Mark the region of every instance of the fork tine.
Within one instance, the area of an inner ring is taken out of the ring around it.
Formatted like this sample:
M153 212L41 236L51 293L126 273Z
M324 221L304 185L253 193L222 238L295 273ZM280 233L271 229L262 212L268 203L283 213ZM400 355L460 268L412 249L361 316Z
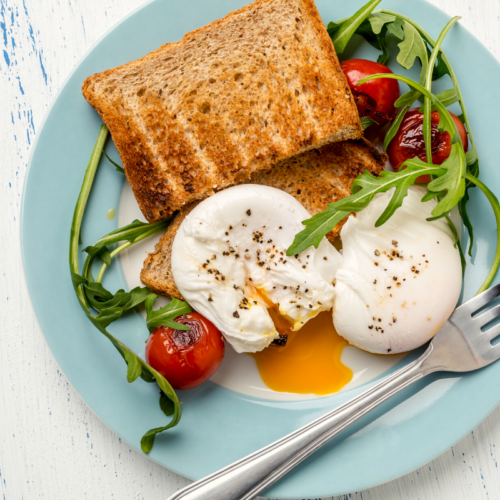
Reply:
M492 346L483 354L483 358L491 362L498 360L500 357L500 344L496 344L498 345Z
M500 304L499 304L494 307L481 313L473 319L481 323L481 326L484 326L495 319L500 316Z
M487 304L500 295L500 283L483 292L477 296L471 299L457 308L456 311L465 312L472 314L479 309Z
M482 334L483 338L484 338L490 341L490 342L500 335L500 324L497 324L487 330Z

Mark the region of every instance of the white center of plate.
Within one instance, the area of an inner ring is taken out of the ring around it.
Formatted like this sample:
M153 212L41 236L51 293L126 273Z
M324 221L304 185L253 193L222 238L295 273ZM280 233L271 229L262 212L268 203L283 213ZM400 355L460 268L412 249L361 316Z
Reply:
M210 380L226 388L245 395L267 399L285 401L315 399L323 396L298 394L274 391L266 386L260 376L255 360L247 354L237 354L226 342L226 352L221 367ZM360 350L354 347L348 346L343 351L341 361L353 371L353 378L341 391L348 390L370 381L385 372L402 359L405 355L385 356L373 355ZM142 285L140 281L140 273L144 261L148 253L152 251L162 235L161 233L130 247L120 254L122 266L126 281L130 289ZM146 221L138 206L129 183L125 181L120 201L118 213L118 228L128 224L135 219ZM143 357L145 353L137 353Z

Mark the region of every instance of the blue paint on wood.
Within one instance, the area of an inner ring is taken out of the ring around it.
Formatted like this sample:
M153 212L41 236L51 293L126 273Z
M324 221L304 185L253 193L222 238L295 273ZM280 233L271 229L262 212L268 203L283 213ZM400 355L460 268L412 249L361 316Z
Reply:
M43 77L44 77L45 84L47 85L47 78L48 80L47 74L44 67L42 57L42 52L44 51L40 51L39 54L39 61L41 68Z
M2 19L0 22L0 29L2 32L3 39L4 41L4 45L7 46L7 30L5 20L5 14L4 16L5 10L4 5L2 5L2 7L0 11L0 14Z

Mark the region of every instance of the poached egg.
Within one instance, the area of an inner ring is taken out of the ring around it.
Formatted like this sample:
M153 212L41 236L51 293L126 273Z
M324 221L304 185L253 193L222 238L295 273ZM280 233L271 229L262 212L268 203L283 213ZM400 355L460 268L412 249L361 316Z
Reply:
M177 233L172 246L172 267L174 280L180 292L193 308L214 323L237 352L259 352L282 334L298 330L310 319L322 312L332 309L335 297L334 279L342 259L339 252L324 238L316 249L312 247L295 257L287 257L286 250L293 241L296 234L303 229L302 221L311 217L308 211L292 196L278 189L259 185L241 185L226 189L201 202L186 216Z
M402 205L386 223L376 228L375 223L390 201L394 190L376 195L370 204L355 217L351 215L341 230L342 249L342 262L336 274L336 296L333 314L335 328L349 343L369 352L381 354L401 353L417 348L429 340L437 332L453 311L459 299L462 283L462 272L459 251L455 246L453 234L445 218L434 221L427 221L437 203L434 199L423 203L421 199L426 191L419 187L411 187Z

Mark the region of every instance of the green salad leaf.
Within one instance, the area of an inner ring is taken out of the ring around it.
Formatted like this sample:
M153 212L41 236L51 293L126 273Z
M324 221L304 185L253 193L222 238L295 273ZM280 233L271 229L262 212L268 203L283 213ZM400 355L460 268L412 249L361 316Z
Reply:
M461 263L462 273L462 278L464 277L465 273L466 264L465 257L461 243L458 231L455 225L449 216L446 216L446 219L454 237L454 245L459 251Z
M144 453L149 453L153 447L156 436L161 433L177 425L181 417L181 413L180 404L173 390L164 377L157 371L150 367L150 374L158 384L164 396L160 400L160 407L165 415L168 416L173 415L169 423L165 426L154 428L146 432L141 439L141 448ZM165 404L165 399L168 399L172 402L169 404ZM173 405L173 412L171 411Z
M367 171L357 177L352 186L351 190L353 194L334 203L329 204L325 210L304 221L305 229L297 234L292 244L287 251L287 256L292 256L302 252L311 246L317 247L325 235L332 230L335 226L352 212L358 212L366 208L376 194L385 192L395 187L395 191L388 206L376 223L376 228L388 220L395 210L401 206L402 201L406 195L409 187L414 184L417 178L422 175L442 175L447 171L439 166L429 165L418 159L405 161L406 168L398 172L382 171L378 177Z
M368 117L360 117L360 121L363 128L363 129L367 129L370 126L374 124L378 124L378 122Z
M437 55L437 61L435 65L433 66L432 81L435 81L441 78L446 75L450 75L450 71L448 66L444 61L443 57L443 53L440 51ZM429 56L430 58L430 53L431 51L429 49Z
M388 23L390 24L396 20L395 16L383 13L373 13L367 18L371 26L372 30L374 34L380 34L384 26Z
M441 47L444 38L451 27L459 18L454 18L445 26L436 42L424 29L408 17L386 9L374 11L370 1L352 17L327 26L334 42L341 39L340 28L350 25L352 30L344 29L341 53L347 45L348 35L352 37L355 33L361 35L372 45L382 52L378 62L385 62L388 57L386 37L390 35L396 39L398 50L397 61L405 69L410 69L418 58L421 66L419 84L399 75L387 74L373 75L360 81L358 85L377 78L395 78L410 85L410 91L402 95L395 104L400 110L388 129L384 139L384 151L397 133L406 114L418 99L425 103L420 109L424 116L423 130L426 147L426 163L417 158L408 160L400 168L399 172L382 172L378 177L366 172L359 176L353 184L351 196L328 205L327 209L304 221L305 228L297 234L286 255L296 255L313 245L317 246L325 235L351 213L359 211L366 207L377 193L394 189L389 204L377 222L377 226L385 223L402 203L410 187L420 175L428 174L431 178L422 201L437 199L430 221L445 216L455 237L455 243L460 252L463 269L465 260L456 229L448 215L451 209L457 206L470 238L469 255L474 241L473 229L466 207L469 198L468 189L477 186L485 194L493 209L497 222L497 247L493 264L487 277L478 293L485 290L490 284L500 264L500 206L495 196L477 177L479 173L479 163L477 151L460 88L452 67ZM438 129L449 133L451 138L451 151L447 160L440 166L432 165L431 138L431 112L435 110L439 111L440 118ZM458 102L462 111L460 117L466 128L472 145L465 155L457 128L446 108ZM448 74L454 86L436 95L431 94L432 82ZM355 15L356 27L352 29ZM360 20L361 12L364 17Z
M399 49L399 53L397 57L397 61L401 66L407 70L411 69L415 62L416 58L420 59L422 66L422 71L426 73L428 63L427 48L420 34L410 23L404 22L403 26L404 36L404 40L398 44Z
M342 54L349 41L363 22L373 10L380 2L382 0L370 0L370 1L349 18L342 23L341 25L329 26L330 35L336 51L338 54Z
M160 391L160 394L159 405L161 409L166 416L170 416L174 414L175 410L175 406L171 399L167 397L166 397L164 392Z
M155 294L151 293L145 302L147 314L146 324L150 332L159 326L165 326L179 330L187 331L191 328L189 326L178 323L174 321L175 318L188 313L192 312L192 308L185 302L174 298L165 306L160 309L155 311L152 309L154 301L157 297Z
M307 227L297 234L294 241L287 251L287 255L294 255L302 252L312 245L317 247L322 239L333 227L350 213L359 211L366 208L376 194L385 192L394 187L394 192L387 207L376 223L376 228L385 223L401 205L408 192L408 188L415 183L416 179L422 175L430 175L436 178L428 186L428 190L441 198L432 213L434 219L446 216L464 195L465 189L465 177L466 163L465 156L454 121L436 97L419 84L405 77L398 75L384 73L370 76L359 81L358 85L379 78L385 78L401 80L420 93L431 99L432 103L437 106L441 114L442 126L452 137L452 146L449 158L439 166L426 163L417 158L406 160L398 172L382 171L378 177L366 171L355 180L351 188L352 195L329 205L327 209L302 223Z
M444 105L442 106L448 107L458 101L458 97L457 93L455 89L448 89L438 94L436 94L436 98ZM420 112L423 112L423 107L422 105L419 109Z
M387 25L388 32L393 35L397 38L401 40L405 39L404 38L404 32L403 28L404 22L401 18L397 17L396 18L393 22L392 22L388 24ZM375 12L373 15L377 15Z
M109 157L105 151L103 151L104 154L108 161L114 165L116 170L117 171L121 173L125 173L124 169Z
M70 270L73 287L80 305L89 320L115 347L127 364L127 380L131 383L140 378L148 383L157 382L162 392L160 406L163 412L172 418L167 425L149 430L141 439L142 450L147 454L151 450L157 434L177 425L181 417L181 407L177 396L167 380L119 340L108 332L107 327L127 312L149 299L150 308L155 297L149 289L138 287L128 292L119 289L114 295L104 288L100 281L107 266L111 264L111 259L124 249L137 242L168 227L171 219L150 225L136 221L123 228L113 231L99 240L95 245L86 247L87 258L80 274L79 257L79 246L82 221L88 199L95 176L108 134L106 126L102 125L85 173L83 184L76 204L71 228L69 256ZM98 276L95 281L91 272L92 262L99 257L103 262ZM187 305L183 308L176 304L177 309L171 308L172 315L176 311L187 310ZM173 328L186 327L171 320ZM126 242L112 250L110 246L120 242ZM95 317L91 310L95 310L99 313ZM186 304L181 301L176 301L181 304Z
M500 262L500 204L494 193L480 180L469 172L466 172L466 181L479 188L488 200L493 210L496 222L497 229L496 242L496 248L492 264L488 274L480 289L478 290L477 294L481 293L489 287L496 275Z
M384 143L383 147L385 153L390 143L399 130L400 126L406 115L406 114L410 108L411 104L416 100L417 96L415 95L412 102L402 107L399 111L395 119L391 123L388 129L384 138Z
M114 243L125 241L133 244L156 233L164 231L169 225L177 213L177 211L169 217L161 221L151 224L138 221L140 220L135 220L131 223L115 230L100 238L92 247L88 247L84 250L90 255L94 252L99 250ZM87 251L88 248L92 251Z

